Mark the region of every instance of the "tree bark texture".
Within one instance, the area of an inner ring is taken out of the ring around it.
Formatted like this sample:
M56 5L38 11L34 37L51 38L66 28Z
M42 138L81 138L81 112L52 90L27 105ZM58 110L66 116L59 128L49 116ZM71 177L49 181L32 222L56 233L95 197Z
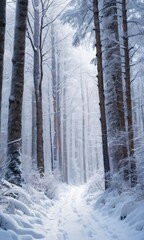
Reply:
M109 186L110 177L109 172L110 170L109 159L108 149L107 134L106 118L105 111L105 100L104 91L103 74L102 55L101 37L100 30L99 11L98 4L98 0L93 0L94 19L95 32L96 36L96 47L97 55L96 53L97 63L98 81L98 88L99 94L100 108L101 122L102 140L103 158L104 162L105 180L105 188L107 189Z
M9 107L8 130L8 166L7 171L5 176L7 180L18 185L20 185L21 181L21 171L19 166L20 164L20 154L21 142L22 120L22 104L23 96L24 78L24 74L25 52L25 44L26 28L26 24L28 5L28 0L17 0L16 7L15 33L14 36L14 46L12 63L13 63L12 75L11 90L11 94L9 100Z
M104 74L105 92L106 114L108 134L109 156L113 164L112 164L114 172L120 171L123 175L123 169L127 156L126 138L125 117L124 112L123 89L122 80L121 59L119 37L118 25L117 10L117 5L116 0L107 1L109 0L104 0L104 8L103 12L104 22L103 26L104 32L104 57L103 55L105 70Z
M40 25L39 20L40 22L39 9L39 0L35 0L34 3L34 70L33 68L34 80L35 95L36 103L36 116L37 136L37 166L41 176L43 176L44 170L44 161L43 142L43 120L42 113L43 115L42 108L42 82L43 74L41 68L42 65L41 50L40 38L43 37L39 34L42 34L40 30Z
M123 29L123 37L124 51L124 55L125 73L126 93L127 114L128 130L129 145L130 161L130 174L131 182L132 186L136 184L137 180L136 173L136 163L134 157L134 141L133 136L134 138L133 130L132 115L132 111L131 92L131 84L130 67L129 48L128 36L128 32L127 15L126 0L122 0L122 11Z
M1 128L1 112L2 96L2 87L3 77L3 73L4 57L4 52L5 34L6 18L6 0L1 0L0 5L0 130Z
M43 126L42 109L42 96L40 93L39 96L36 97L36 102L37 118L37 166L41 176L43 176L44 170L44 163L43 146Z

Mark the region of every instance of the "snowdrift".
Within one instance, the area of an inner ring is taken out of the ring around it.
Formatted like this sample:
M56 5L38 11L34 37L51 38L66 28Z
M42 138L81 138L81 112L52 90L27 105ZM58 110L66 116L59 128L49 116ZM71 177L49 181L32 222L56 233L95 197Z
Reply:
M101 173L97 172L94 177L90 180L88 185L86 189L85 195L87 203L91 205L95 212L95 210L112 222L114 219L119 225L119 221L124 223L124 225L128 225L130 229L138 233L136 233L136 238L132 239L139 240L144 240L144 188L140 185L139 184L134 188L129 188L126 186L122 185L122 183L115 186L110 190L108 191L104 191L103 181Z
M53 201L46 196L43 192L34 189L34 188L27 185L23 186L23 188L18 187L3 180L0 185L0 240L31 240L35 239L44 240L48 239L46 235L46 226L45 222L47 221L47 217L49 208L53 205Z

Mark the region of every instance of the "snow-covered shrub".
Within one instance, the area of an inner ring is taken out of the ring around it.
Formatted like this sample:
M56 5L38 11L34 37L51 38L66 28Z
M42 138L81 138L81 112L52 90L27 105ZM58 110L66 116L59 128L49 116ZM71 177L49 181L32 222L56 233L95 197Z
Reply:
M7 139L6 133L1 130L0 133L0 179L4 176L4 172L6 159L7 155L7 147L6 143Z
M97 170L89 180L87 186L87 192L89 193L93 193L99 191L97 190L104 191L104 181L103 172L101 170Z
M21 168L21 153L17 150L13 150L11 154L9 154L8 158L8 162L5 175L5 178L12 183L17 184L15 185L21 186L21 177L22 173Z
M55 178L52 174L44 174L44 176L40 178L39 172L33 170L30 175L28 179L27 180L26 186L31 186L41 193L46 195L49 199L57 198L58 196L58 192L61 184L62 184L58 178L59 177Z
M88 203L96 202L95 201L95 200L97 196L98 195L102 192L103 194L104 190L104 179L103 175L104 177L102 170L98 170L98 172L97 170L89 180L86 187L85 194L86 199Z
M137 189L141 196L143 196L144 199L144 158L142 159L140 159L137 163L137 174L138 178L137 181L138 179L138 184Z
M123 177L122 177L121 173L118 172L116 173L111 174L110 182L109 186L110 184L110 189L108 190L113 191L114 191L116 195L128 190L130 186L129 182L124 181Z

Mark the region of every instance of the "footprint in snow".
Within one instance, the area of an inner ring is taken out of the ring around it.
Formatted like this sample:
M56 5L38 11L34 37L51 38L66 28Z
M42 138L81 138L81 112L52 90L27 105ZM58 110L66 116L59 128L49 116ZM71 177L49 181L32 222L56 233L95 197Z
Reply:
M93 233L90 229L88 232L88 235L91 239L93 237Z
M92 215L92 217L95 222L99 222L99 221L96 217Z
M61 225L62 223L61 219L58 220L58 225Z
M63 234L64 240L68 240L68 236L67 232L64 232Z
M63 229L60 229L58 235L57 233L58 240L68 240L68 236L67 232L63 231Z

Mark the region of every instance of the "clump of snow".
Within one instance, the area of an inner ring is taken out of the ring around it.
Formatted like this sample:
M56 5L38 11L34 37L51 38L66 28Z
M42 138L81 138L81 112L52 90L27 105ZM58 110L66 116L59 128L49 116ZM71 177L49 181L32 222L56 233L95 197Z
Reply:
M121 210L120 219L123 220L133 211L137 208L137 203L133 202L134 201L130 201L125 203L124 204Z
M9 205L7 209L8 212L14 214L15 214L16 210L18 210L22 211L22 213L28 216L30 216L30 211L28 207L23 203L22 202L10 197L7 198Z
M130 226L134 226L137 231L141 231L143 230L144 232L144 211L143 207L144 205L144 201L141 202L143 204L141 205L139 201L139 203L137 207L128 215L125 221L129 223Z
M11 95L9 98L9 101L14 102L15 100L15 96Z

